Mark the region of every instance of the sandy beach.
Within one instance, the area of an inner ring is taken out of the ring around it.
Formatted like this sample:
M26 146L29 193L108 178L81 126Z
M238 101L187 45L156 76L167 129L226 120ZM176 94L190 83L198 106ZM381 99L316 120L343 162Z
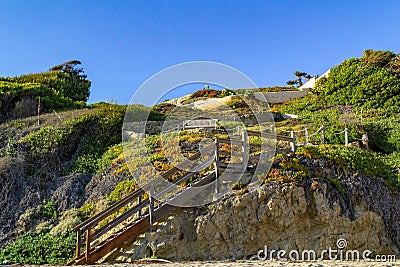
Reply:
M269 261L220 261L198 262L165 262L155 259L156 260L140 261L133 263L105 264L92 265L90 266L103 267L168 267L172 266L185 267L210 267L214 266L219 267L279 267L283 266L300 267L315 267L336 266L340 267L345 266L359 266L363 267L372 266L400 266L400 261L395 262L357 261L334 261L298 262L276 261L277 260Z

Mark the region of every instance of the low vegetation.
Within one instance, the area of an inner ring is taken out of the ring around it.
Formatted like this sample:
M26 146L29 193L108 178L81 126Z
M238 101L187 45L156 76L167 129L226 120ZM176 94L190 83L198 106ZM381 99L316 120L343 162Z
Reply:
M36 103L40 95L43 115L38 126L35 119L29 119L22 115L15 119L10 117L0 122L4 130L0 135L0 159L4 162L11 162L14 158L23 163L19 175L35 181L39 180L43 189L61 176L85 173L89 173L99 181L113 177L124 177L103 195L102 201L91 199L78 207L60 213L53 201L42 200L37 206L27 210L19 219L19 232L16 239L0 250L0 263L62 264L74 257L76 239L71 229L80 222L89 218L108 205L117 201L138 188L137 179L144 179L155 172L162 173L173 167L170 158L173 150L179 148L186 157L199 151L201 141L212 136L205 133L186 131L161 135L156 133L147 138L145 146L140 146L136 143L122 144L121 129L127 107L108 103L86 104L89 93L90 83L80 66L80 61L71 61L54 67L44 73L24 75L12 78L0 78L0 112L9 114L14 104L22 99ZM270 173L264 175L265 182L288 183L306 187L304 180L317 187L319 178L324 178L330 187L338 191L345 201L350 199L341 183L341 174L362 175L385 184L395 195L400 189L400 99L399 56L391 52L366 50L361 58L349 59L332 69L328 77L319 80L315 89L305 98L271 106L273 111L298 115L298 119L283 119L275 124L277 134L287 135L287 130L301 130L307 127L310 134L316 131L323 125L325 130L325 144L320 145L321 137L318 133L308 140L319 145L300 147L295 155L277 155L274 159ZM162 122L171 114L178 117L187 110L168 103L163 103L150 107L135 105L129 106L131 121L153 120ZM243 96L249 103L256 100L250 96L255 92L294 90L294 87L271 87L254 89L222 90L204 89L192 94L189 100L212 97L222 97L237 94ZM251 108L242 99L233 99L226 104L242 118L251 119ZM338 133L349 128L350 141L362 145L360 140L363 134L368 133L370 151L357 148L344 147L344 135ZM324 162L335 175L319 172L312 162ZM246 185L241 182L232 186L238 196L248 192ZM260 137L251 137L252 153L260 152L253 147L262 142ZM231 145L223 145L221 150L229 153L232 149ZM177 175L170 177L171 182L186 171L182 169ZM236 122L227 122L225 126L237 126ZM113 218L114 214L104 220L102 224ZM183 186L192 182L195 177L181 185ZM305 142L304 137L300 136L298 142ZM206 169L198 175L203 175L211 169ZM54 114L48 114L62 110L70 110Z

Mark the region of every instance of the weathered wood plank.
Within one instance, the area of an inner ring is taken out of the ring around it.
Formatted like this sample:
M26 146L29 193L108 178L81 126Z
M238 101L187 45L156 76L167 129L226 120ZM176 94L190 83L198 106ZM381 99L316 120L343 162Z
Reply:
M137 197L145 193L142 189L138 189L130 194L119 201L110 206L109 208L95 215L72 229L73 231L77 231L79 228L81 232L87 231L85 230L89 228L90 228L107 217L125 206L131 202Z
M265 138L274 139L278 140L279 141L292 141L292 138L289 136L278 135L267 133L256 131L247 131L248 135L251 136L257 136Z
M77 234L76 237L76 257L77 259L80 255L80 247L81 235L81 231L79 230L75 233Z
M242 145L242 140L240 139L233 138L229 139L223 138L218 138L219 142L220 143L229 144L238 145Z
M90 229L87 229L86 232L86 252L85 257L86 255L86 261L88 261L90 256Z
M276 152L277 153L283 153L290 154L294 152L289 148L280 148L278 149L277 147Z
M223 155L232 156L242 157L243 155L242 153L238 154L240 153L232 153L224 151L221 151L220 149L219 154L219 155Z
M149 199L145 199L147 200L144 200L133 208L127 211L123 214L119 216L106 225L95 231L92 235L92 240L96 240L116 226L131 217L132 215L141 210L148 205L149 201Z

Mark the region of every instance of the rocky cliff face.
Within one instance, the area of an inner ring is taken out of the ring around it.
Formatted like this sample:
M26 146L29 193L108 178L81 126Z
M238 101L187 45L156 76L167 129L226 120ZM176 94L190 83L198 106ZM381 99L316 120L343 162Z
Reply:
M318 255L327 248L337 249L337 239L343 238L348 242L345 249L361 251L369 250L376 254L399 254L398 234L394 227L397 221L391 221L399 215L393 208L394 203L400 203L398 197L393 197L385 187L375 182L374 190L365 190L369 183L362 182L364 177L357 177L347 181L343 180L344 188L351 194L347 202L327 183L320 182L315 188L280 184L273 182L268 183L250 193L226 196L223 200L202 210L196 209L180 209L164 221L155 225L152 233L147 233L130 245L121 249L109 257L108 261L113 260L127 262L140 258L153 256L177 261L181 260L240 259L249 258L268 245L268 249L296 250L300 251L313 249ZM357 186L357 194L350 191ZM389 210L381 210L386 206Z

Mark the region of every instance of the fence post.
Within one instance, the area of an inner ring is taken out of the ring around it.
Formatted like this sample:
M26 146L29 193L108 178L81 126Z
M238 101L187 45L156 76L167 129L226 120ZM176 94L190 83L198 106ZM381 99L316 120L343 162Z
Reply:
M39 95L38 102L38 119L37 117L38 121L38 125L40 125L40 117L41 103L41 98Z
M219 194L218 193L220 192L219 177L220 166L219 163L219 141L217 136L215 139L215 162L214 160L215 168L215 193Z
M325 142L325 136L324 127L322 124L321 129L321 143L324 144Z
M152 183L150 187L149 198L149 214L150 226L152 226L154 222L154 201L153 197L154 193L154 186Z
M239 126L237 126L237 134L240 135L241 135L241 127Z
M140 194L137 199L138 206L139 205L140 205L142 201L142 197ZM141 216L141 209L139 209L137 213L137 217L140 218Z
M309 142L309 137L308 128L305 128L305 144L306 146Z
M81 234L81 230L79 229L77 230L77 234L76 239L77 237L76 244L76 257L77 259L80 255L80 246Z
M272 125L271 128L271 134L274 134L275 132L275 125Z
M349 144L348 134L348 130L347 126L344 130L345 138L345 146L347 147Z
M367 133L364 133L362 136L362 142L365 150L369 150L368 137Z
M291 148L292 152L295 152L296 150L296 140L294 131L292 129L291 133L291 137L292 139L291 144Z
M242 129L242 167L243 171L246 171L247 169L248 159L249 161L248 152L248 145L247 141L248 137L246 129Z
M89 260L90 248L90 229L89 227L86 231L86 262L90 261Z

